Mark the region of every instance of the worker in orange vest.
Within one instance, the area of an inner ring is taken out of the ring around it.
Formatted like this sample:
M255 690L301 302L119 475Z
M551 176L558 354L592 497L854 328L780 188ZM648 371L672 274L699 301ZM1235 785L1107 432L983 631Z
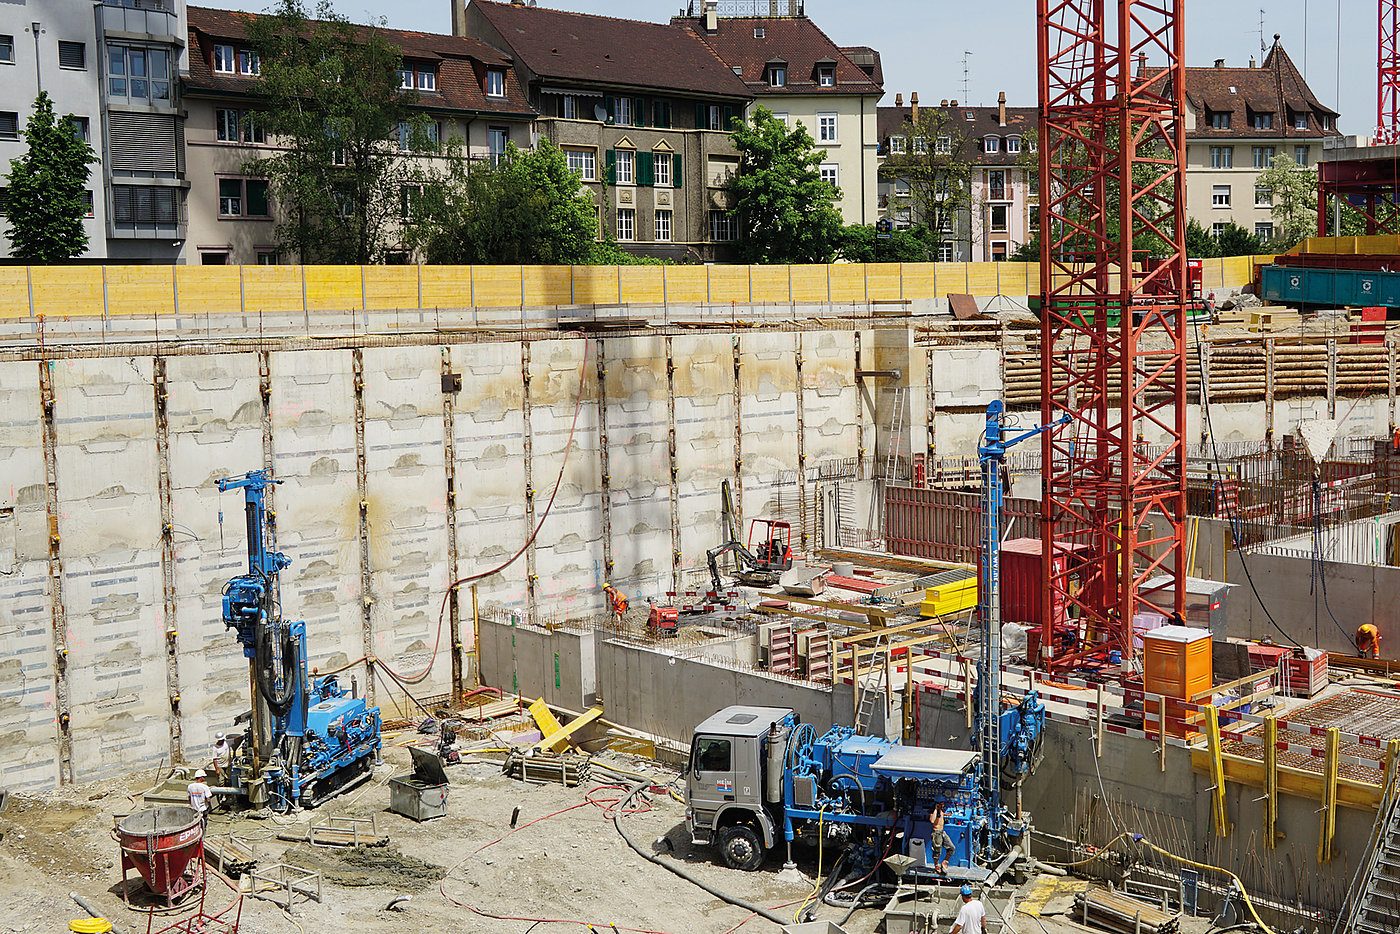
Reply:
M1363 658L1378 658L1380 637L1378 629L1372 624L1367 623L1358 627L1355 636L1355 644L1359 656Z
M614 620L616 623L621 623L623 616L627 611L629 606L627 598L619 591L614 588L609 584L604 588Z

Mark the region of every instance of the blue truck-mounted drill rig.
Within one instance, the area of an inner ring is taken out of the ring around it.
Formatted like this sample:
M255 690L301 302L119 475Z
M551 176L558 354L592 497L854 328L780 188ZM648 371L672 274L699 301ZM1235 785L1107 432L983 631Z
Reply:
M218 491L244 490L249 564L246 573L230 579L223 589L223 623L234 631L250 665L252 707L242 741L237 744L230 775L233 791L250 805L285 811L295 806L312 807L368 778L381 747L381 712L356 695L353 685L348 694L334 674L317 678L308 672L305 622L283 619L277 599L277 575L292 562L284 555L267 547L268 518L265 506L265 491L276 482L268 469L218 481Z
M819 736L789 708L736 706L722 710L695 728L687 771L687 824L695 844L717 843L724 862L732 868L750 870L761 867L767 850L785 844L789 863L794 839L828 839L878 861L894 853L910 858L911 872L930 872L944 862L941 834L934 831L935 805L942 805L943 828L953 842L944 877L971 882L995 881L1018 852L1027 852L1029 821L1003 804L1003 778L1018 787L1039 762L1045 709L1034 689L1007 705L1002 691L999 574L1004 457L1007 449L1052 427L1043 425L1010 437L1004 432L1005 409L998 400L987 408L986 432L979 450L983 479L979 620L981 644L971 750L914 747L836 726Z

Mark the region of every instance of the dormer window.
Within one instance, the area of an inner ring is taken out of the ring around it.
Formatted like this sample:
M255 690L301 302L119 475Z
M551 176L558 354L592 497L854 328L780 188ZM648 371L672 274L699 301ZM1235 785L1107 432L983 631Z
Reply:
M1231 129L1231 113L1227 111L1210 111L1208 114L1210 124L1213 129Z
M235 51L232 45L217 44L213 49L213 70L217 73L224 73L231 74L235 72Z
M891 136L889 139L889 152L891 155L902 154L905 152L905 138L902 136Z
M823 66L818 69L818 86L828 88L835 86L834 68L827 66Z
M984 139L984 151L988 153L997 153L1000 149L1000 141L999 137L993 136L989 136Z
M913 153L921 155L926 154L928 150L928 142L926 137L922 136L915 136L913 139Z
M1304 112L1300 112L1295 114L1293 122L1294 129L1299 130L1308 130L1308 115Z
M413 69L399 69L400 82L400 90L413 90L415 86L415 77Z
M1252 116L1252 127L1257 130L1272 129L1274 125L1274 117L1273 113L1259 112L1254 112Z
M755 39L764 39L766 36L765 28L761 27L754 27L753 34Z
M951 137L947 136L939 136L936 140L936 152L939 154L951 154Z
M436 76L435 72L429 69L420 68L417 72L417 86L419 90L428 91L436 91Z
M770 87L777 88L785 87L787 83L787 69L785 64L769 64L768 69Z
M436 91L436 73L430 67L420 66L416 68L408 67L399 69L400 83L400 89L407 91L415 90L426 91Z
M260 74L260 60L257 52L251 50L243 49L238 51L238 66L239 74L246 76L256 76Z
M505 72L500 69L489 69L486 71L485 92L487 97L501 98L505 97Z
M1006 140L1006 152L1012 154L1021 152L1021 138L1017 136L1009 136Z

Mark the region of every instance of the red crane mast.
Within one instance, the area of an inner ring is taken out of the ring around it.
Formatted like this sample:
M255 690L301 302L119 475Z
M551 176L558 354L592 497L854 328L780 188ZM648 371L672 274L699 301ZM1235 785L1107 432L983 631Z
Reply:
M1051 671L1107 661L1116 650L1125 666L1133 659L1133 617L1148 610L1148 600L1183 611L1186 377L1184 323L1189 299L1185 239L1184 0L1038 0L1040 210L1042 323L1042 424L1070 415L1069 423L1043 435L1042 547L1047 569L1042 597L1041 664Z
M1400 143L1400 0L1379 0L1378 27L1378 116L1375 134L1377 143L1389 145Z

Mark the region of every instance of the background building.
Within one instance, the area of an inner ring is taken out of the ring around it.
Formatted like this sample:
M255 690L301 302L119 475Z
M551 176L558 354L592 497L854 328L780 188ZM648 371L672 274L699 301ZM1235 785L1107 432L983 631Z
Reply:
M822 155L821 176L843 191L838 206L846 224L869 224L878 219L877 194L878 146L876 109L883 92L879 53L869 48L840 48L805 14L797 0L726 3L726 16L719 15L718 0L704 0L702 15L678 16L671 21L698 36L741 80L753 99L747 110L763 105L790 126L804 124Z
M1256 184L1259 173L1270 166L1275 156L1285 154L1302 166L1313 166L1322 153L1324 139L1339 135L1336 129L1337 113L1319 102L1275 35L1274 44L1260 68L1251 59L1248 67L1227 67L1221 58L1210 68L1186 68L1187 130L1187 215L1218 235L1232 220L1265 240L1274 236L1271 193Z
M0 7L0 69L10 68L0 86L0 165L22 154L26 146L20 136L39 91L47 91L58 115L73 114L76 130L90 142L102 162L91 167L92 208L86 226L90 243L83 258L168 263L182 260L186 233L184 159L178 73L184 66L185 9L181 0L146 0L124 3L77 4L56 0ZM0 246L8 256L8 238Z
M630 253L710 261L727 259L735 233L728 217L728 182L738 167L738 156L727 134L731 119L742 115L751 95L742 81L691 32L666 25L511 4L474 0L463 8L454 4L453 32L482 40L513 56L531 106L538 112L538 132L565 150L571 168L580 172L599 209L600 221Z

